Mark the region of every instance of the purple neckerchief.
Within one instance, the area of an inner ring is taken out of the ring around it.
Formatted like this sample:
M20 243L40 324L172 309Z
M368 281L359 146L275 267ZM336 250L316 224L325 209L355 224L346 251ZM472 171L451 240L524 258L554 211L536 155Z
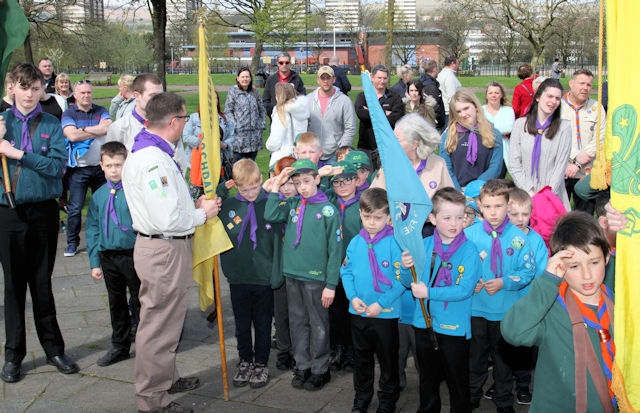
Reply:
M461 133L465 133L469 132L468 141L468 148L466 156L466 160L472 165L476 165L475 164L477 160L478 144L478 139L476 131L476 128L472 129L469 129L459 123L456 123L456 128L457 132Z
M434 231L434 251L440 259L441 263L436 273L436 277L434 285L435 287L439 287L442 282L446 286L451 286L453 282L452 280L451 269L452 265L449 261L453 255L467 239L465 234L462 230L449 245L446 251L444 251L444 246L437 227ZM446 309L448 305L448 302L444 302L444 308Z
M313 204L327 202L328 200L327 196L322 191L318 190L314 195L308 198L303 198L301 195L301 201L299 209L297 216L296 229L296 238L292 248L294 248L300 243L301 233L303 223L304 213L306 208L306 204L309 203Z
M143 128L134 138L134 143L131 150L131 154L147 147L156 147L161 150L167 154L173 159L174 151L170 144L167 141ZM174 161L179 171L180 169L179 165Z
M14 103L11 108L11 111L17 119L18 118L22 123L21 137L20 150L27 152L33 152L32 144L32 140L29 131L29 127L28 122L36 117L42 113L42 109L40 103L38 103L33 111L27 115L23 115L17 108L15 102Z
M135 107L134 108L132 111L132 116L137 120L145 127L146 127L146 119L141 116L136 110Z
M239 201L248 203L246 216L242 223L237 239L238 245L239 247L243 239L243 235L246 230L247 225L250 224L250 239L253 243L253 249L255 250L257 247L257 241L256 232L258 227L257 222L257 217L255 211L254 201L250 202L239 193L234 196ZM261 191L260 194L256 200L258 200L265 197L267 195Z
M503 234L502 233L509 222L508 215L503 222L494 230L487 220L483 220L483 228L486 232L486 233L492 237L492 244L490 254L491 271L495 274L496 278L502 278L503 275L502 270L502 264L503 260L502 249L499 237ZM499 268L497 261L499 258L500 262Z
M356 190L355 196L350 199L346 201L343 201L341 197L338 196L337 198L339 205L339 211L341 222L342 224L344 221L344 215L346 208L355 203L359 201L360 197L360 193Z
M427 162L425 158L424 160L421 160L421 161L416 169L416 173L419 177L426 167Z
M532 168L531 175L533 177L535 172L536 179L539 180L539 167L541 152L541 143L543 134L549 126L552 120L552 116L549 116L546 120L541 126L537 118L536 123L537 133L535 137L532 154L531 161Z
M358 192L362 192L369 188L370 187L370 183L366 180L365 181L361 186L360 185L357 189Z
M393 236L393 227L386 225L385 227L372 238L371 238L369 234L364 228L360 230L359 235L363 237L368 246L368 257L373 279L373 287L376 292L381 293L382 291L378 283L382 283L388 286L392 285L391 281L383 274L378 264L374 248L374 244L375 244L382 239L389 236Z
M122 189L122 183L121 181L114 185L109 179L106 183L110 189L110 193L107 205L105 216L105 234L109 235L108 234L108 229L110 220L111 220L118 225L119 229L123 231L128 231L129 228L120 224L116 214L115 205L115 199L117 191Z

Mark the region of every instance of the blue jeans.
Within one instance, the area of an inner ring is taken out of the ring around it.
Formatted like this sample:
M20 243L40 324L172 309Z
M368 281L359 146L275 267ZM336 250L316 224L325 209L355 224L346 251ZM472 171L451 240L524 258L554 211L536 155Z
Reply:
M68 169L69 188L68 196L69 196L68 202L67 245L79 245L80 238L79 234L81 229L82 211L85 201L87 191L90 187L93 193L104 184L106 183L105 176L100 166L88 166L86 167L77 167Z

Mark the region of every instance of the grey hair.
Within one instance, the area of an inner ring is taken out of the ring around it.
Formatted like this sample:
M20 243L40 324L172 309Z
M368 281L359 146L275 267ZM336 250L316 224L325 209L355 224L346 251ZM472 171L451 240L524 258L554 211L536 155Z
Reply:
M409 65L404 65L400 67L399 74L402 75L407 74L405 73L413 72L413 70L411 66Z
M389 71L387 67L381 64L376 64L378 65L374 65L371 71L371 76L375 76L375 74L379 71L387 73L388 76L389 72Z
M412 113L404 116L395 124L394 130L401 130L409 143L417 142L418 144L416 151L418 158L425 159L434 152L439 145L441 140L441 137L434 127L429 124L419 113Z

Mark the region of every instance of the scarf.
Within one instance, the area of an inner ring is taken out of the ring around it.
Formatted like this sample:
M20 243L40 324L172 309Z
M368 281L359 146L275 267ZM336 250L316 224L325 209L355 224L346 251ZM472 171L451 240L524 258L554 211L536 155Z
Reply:
M253 243L253 249L255 250L257 247L257 238L256 233L258 226L257 221L257 217L255 212L255 208L254 201L250 202L239 193L234 196L239 201L248 203L246 216L242 223L237 239L238 245L240 245L242 241L245 232L248 225L250 225L250 239ZM257 199L263 198L266 194L261 192Z
M426 167L427 161L426 159L422 160L421 161L416 169L416 173L419 177Z
M393 227L386 225L385 227L372 238L371 238L369 234L364 228L360 230L359 235L363 237L368 246L368 257L373 279L373 287L376 292L381 293L382 291L378 283L382 283L390 287L393 286L391 282L382 272L380 268L375 254L374 245L382 239L389 236L393 236Z
M322 191L318 190L314 195L308 198L301 198L300 206L297 214L296 231L296 238L292 248L295 248L300 242L303 221L307 203L314 204L322 203L328 201L327 197Z
M131 153L134 153L147 147L156 147L167 154L173 159L174 155L174 150L168 142L157 135L153 134L146 129L142 129L134 138L134 143L131 150ZM174 162L176 166L180 171L180 168L174 158Z
M466 234L462 231L457 235L445 252L445 250L437 227L434 231L434 251L441 261L440 266L437 271L434 286L439 287L442 283L445 286L451 286L453 282L452 280L451 271L452 265L449 261L462 244L467 241ZM445 302L444 307L446 309L449 302Z
M614 310L608 308L605 299L605 295L611 297L610 293L604 283L600 287L601 291L596 313L580 300L575 295L572 291L568 289L568 283L565 281L560 284L557 299L564 308L567 309L566 300L568 291L573 295L585 323L587 327L593 328L597 332L600 339L600 350L602 357L602 368L608 384L609 394L613 404L616 404L615 396L611 389L612 373L613 362L616 350L614 340L610 332L613 327L611 322L609 310Z
M344 221L344 216L346 208L350 206L359 201L360 197L360 194L357 190L355 194L350 200L344 201L343 202L342 198L338 197L337 198L339 206L339 211L341 223L345 222Z
M567 92L563 98L564 102L568 105L574 110L575 114L576 132L576 136L577 146L578 150L581 150L581 133L580 118L579 114L580 110L585 106L583 105L573 105L568 99L569 93Z
M541 146L542 136L549 126L552 120L552 116L549 116L543 124L540 124L538 119L536 119L536 123L537 133L535 137L531 161L532 169L531 174L533 178L534 172L538 181L539 179L539 167L541 152Z
M483 222L483 228L486 232L486 233L492 237L492 244L490 253L491 261L491 270L495 275L496 278L502 278L503 275L502 270L502 264L503 260L502 249L499 237L501 236L505 228L509 222L508 215L504 221L500 224L498 228L493 229L486 219ZM498 267L498 258L500 262Z
M363 184L359 187L357 189L358 192L362 192L369 188L370 186L370 184L366 179Z
M147 126L147 122L145 118L144 118L136 111L135 106L134 109L132 111L132 116L145 127Z
M109 179L106 183L110 189L110 192L105 215L105 233L108 234L108 230L110 219L117 225L120 230L128 232L129 228L120 224L116 213L115 206L115 200L117 191L122 189L122 181L121 181L114 185Z
M32 144L32 140L29 131L29 121L35 118L42 113L42 109L40 103L38 103L33 111L25 116L18 110L14 102L11 108L11 111L15 117L19 119L22 123L20 149L25 152L33 152Z
M472 165L476 165L475 164L477 160L478 144L478 140L476 128L477 126L473 129L469 129L459 123L456 123L456 129L458 133L469 133L468 140L468 147L466 156L466 160Z

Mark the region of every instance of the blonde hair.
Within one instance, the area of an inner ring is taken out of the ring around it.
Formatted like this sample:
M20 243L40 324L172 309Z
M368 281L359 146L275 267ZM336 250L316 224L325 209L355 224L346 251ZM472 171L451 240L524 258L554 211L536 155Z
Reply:
M456 126L459 121L455 108L455 103L470 103L474 105L476 110L476 118L478 126L478 131L481 137L482 145L488 148L494 148L496 145L493 126L485 117L479 100L471 90L465 88L457 89L450 102L449 119L449 123L445 147L447 153L453 153L457 147L459 138Z
M278 82L275 86L276 110L279 118L282 124L286 126L286 114L285 105L297 97L297 93L293 86L289 83Z
M119 87L127 87L131 90L133 90L132 88L135 77L131 75L122 75L119 79L117 83Z
M60 90L59 85L61 81L67 80L69 83L69 90L70 94L73 91L70 79L68 75L66 73L62 72L57 75L55 81L55 93L59 95L60 95Z
M236 185L248 185L263 181L262 180L262 176L259 167L256 162L248 158L244 158L239 160L233 165L232 172L233 179Z
M319 137L315 133L311 132L305 132L298 135L294 143L294 147L300 147L301 145L314 146L321 149L321 145Z

